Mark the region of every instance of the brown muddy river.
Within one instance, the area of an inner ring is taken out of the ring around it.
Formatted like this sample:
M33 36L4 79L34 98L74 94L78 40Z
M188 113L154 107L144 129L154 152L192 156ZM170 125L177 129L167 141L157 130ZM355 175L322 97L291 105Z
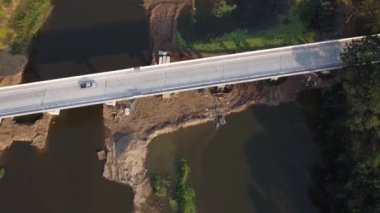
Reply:
M308 197L308 188L311 184L310 170L313 165L319 162L319 149L312 141L312 136L301 109L294 105L282 105L278 107L255 107L240 113L226 117L229 124L216 131L213 124L202 125L159 137L149 147L150 151L147 164L151 172L163 174L173 174L176 158L185 157L189 162L192 169L190 183L196 190L196 204L198 212L220 213L241 212L318 212ZM96 158L96 152L104 142L104 130L101 105L64 111L55 120L50 130L46 148L40 151L26 143L15 143L1 157L1 162L6 168L6 176L0 183L0 213L79 213L132 212L133 193L130 187L106 180L102 176L102 163ZM55 0L53 13L39 34L32 43L31 60L24 78L25 82L37 81L112 70L141 65L150 64L150 56L148 32L148 19L141 6L141 0Z
M313 167L319 163L320 159L319 147L314 143L312 134L308 127L304 114L300 107L293 104L284 104L277 107L271 107L257 106L240 113L231 115L226 118L228 124L216 131L213 123L211 123L181 130L177 132L160 136L150 144L147 162L147 166L151 173L156 173L166 176L174 177L175 166L178 159L183 157L188 160L191 170L189 184L195 189L196 197L196 208L199 213L215 212L222 213L240 212L291 213L319 212L309 197L309 189L312 184L311 172Z
M25 143L14 143L11 148L2 155L0 163L6 166L6 177L0 181L0 213L82 213L131 212L133 207L133 193L130 187L106 180L102 176L102 163L97 160L96 152L104 143L104 130L101 105L77 109L61 111L50 130L46 150L39 150ZM37 81L92 73L150 64L150 55L148 33L148 19L141 5L142 0L55 0L51 16L32 43L30 54L31 60L24 77L25 82Z

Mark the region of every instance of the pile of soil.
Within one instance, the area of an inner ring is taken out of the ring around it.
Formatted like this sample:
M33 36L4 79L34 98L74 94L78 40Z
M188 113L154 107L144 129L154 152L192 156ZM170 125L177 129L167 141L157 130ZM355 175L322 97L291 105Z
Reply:
M0 153L6 149L10 147L11 143L15 141L24 142L28 142L40 149L42 149L45 145L46 139L48 135L48 130L53 116L46 114L44 114L41 119L38 120L33 123L19 123L15 121L15 120L11 118L3 119L0 124Z

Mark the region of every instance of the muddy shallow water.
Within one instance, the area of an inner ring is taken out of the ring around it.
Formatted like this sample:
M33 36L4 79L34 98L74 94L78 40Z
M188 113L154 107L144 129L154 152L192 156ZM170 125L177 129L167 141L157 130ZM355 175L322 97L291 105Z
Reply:
M151 173L156 173L166 176L174 177L176 159L183 157L188 160L192 170L190 176L190 185L195 188L197 212L217 212L221 213L238 212L319 212L309 198L309 188L313 182L310 173L312 169L320 160L319 147L314 143L312 134L308 126L301 108L293 104L284 104L277 107L254 106L241 113L231 115L227 117L227 125L216 131L213 123L188 128L171 134L159 136L150 144L147 162L147 167Z

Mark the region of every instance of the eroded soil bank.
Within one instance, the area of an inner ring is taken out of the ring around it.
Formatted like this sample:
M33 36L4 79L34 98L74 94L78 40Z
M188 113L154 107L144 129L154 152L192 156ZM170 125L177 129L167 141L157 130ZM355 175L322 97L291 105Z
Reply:
M45 11L34 10L31 8L25 8L27 4L30 6L31 1L9 0L0 2L0 12L2 16L0 19L0 29L1 33L0 38L0 87L9 86L20 84L23 80L23 75L28 62L28 59L24 51L16 51L21 53L16 55L9 53L11 52L15 53L13 47L18 37L29 38L24 42L28 43L36 31L47 17L42 18L42 12L47 12L46 17L50 12L50 7ZM1 153L12 144L13 141L32 142L30 143L38 148L44 147L48 132L48 130L52 116L45 114L47 115L37 115L37 119L33 118L23 118L16 120L12 118L2 119L0 123L0 153ZM26 18L27 15L24 16L20 13L32 14L32 9L35 20L32 22L27 22L19 17ZM23 27L29 29L23 33L17 31L16 28L20 28Z
M272 85L266 81L236 85L232 86L231 92L222 94L212 94L207 90L201 92L195 91L179 93L168 99L160 97L155 97L138 99L133 102L136 112L126 116L124 114L124 109L130 106L128 102L119 102L116 107L104 106L104 113L105 125L107 129L106 140L106 144L109 151L108 157L103 175L108 179L131 185L135 192L135 208L136 212L155 212L154 205L149 204L150 200L148 199L151 194L151 190L145 162L147 155L147 148L152 139L158 135L175 131L179 129L215 120L215 115L224 116L234 112L242 111L253 104L277 105L282 102L290 102L295 100L300 91L313 88L327 88L334 83L335 79L325 80L321 79L316 75L310 74L288 78L285 82L278 85Z
M52 117L52 116L45 114L41 115L39 119L35 121L17 121L12 118L3 119L0 124L0 153L10 146L13 141L20 141L31 142L35 146L39 148L43 148L44 147L48 132L48 130ZM22 55L12 55L4 50L0 52L0 87L7 86L16 85L21 83L22 79L23 72L28 61L26 57Z

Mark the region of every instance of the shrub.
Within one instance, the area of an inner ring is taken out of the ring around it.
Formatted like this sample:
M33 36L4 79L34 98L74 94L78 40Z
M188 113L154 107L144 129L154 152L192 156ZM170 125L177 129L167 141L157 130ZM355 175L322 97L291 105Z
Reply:
M156 175L156 174L152 176L151 182L152 184L153 192L156 196L163 197L167 195L167 189L170 185L170 181L167 180L159 175Z

